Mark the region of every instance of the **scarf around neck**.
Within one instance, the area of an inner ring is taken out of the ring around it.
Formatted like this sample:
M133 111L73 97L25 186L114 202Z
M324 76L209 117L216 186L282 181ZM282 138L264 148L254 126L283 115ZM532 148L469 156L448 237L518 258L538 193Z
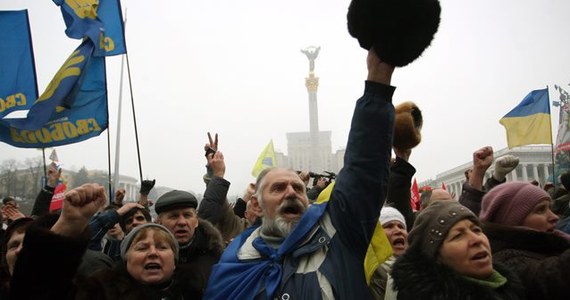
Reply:
M211 275L209 279L204 299L253 299L264 290L266 294L266 298L271 299L280 286L282 277L282 263L284 258L298 247L306 236L313 228L325 211L328 202L311 205L293 230L285 239L279 248L275 249L265 243L261 236L253 239L253 246L261 255L261 259L241 260L236 256L243 244L257 227L250 227L231 242L223 253L219 263L213 266Z

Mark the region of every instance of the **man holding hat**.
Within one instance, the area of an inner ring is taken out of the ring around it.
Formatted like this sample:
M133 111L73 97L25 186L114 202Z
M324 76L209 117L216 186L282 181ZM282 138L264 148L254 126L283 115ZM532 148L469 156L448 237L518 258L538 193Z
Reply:
M196 197L186 191L173 190L162 195L157 201L155 205L155 210L158 215L157 222L167 228L175 237L180 247L179 252L178 268L183 269L188 269L189 272L197 272L201 278L202 289L205 288L212 267L219 259L223 250L223 244L221 236L219 232L212 224L205 220L198 218L196 209L198 205Z

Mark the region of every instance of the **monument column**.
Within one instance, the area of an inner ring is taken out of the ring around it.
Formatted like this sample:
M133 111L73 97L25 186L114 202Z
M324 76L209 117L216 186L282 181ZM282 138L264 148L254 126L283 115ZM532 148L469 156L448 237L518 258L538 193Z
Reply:
M318 117L317 91L319 78L315 76L314 72L315 62L314 62L318 55L321 47L310 46L300 51L307 56L309 63L309 72L308 77L305 78L305 85L307 89L309 98L310 129L310 146L311 144L309 170L315 172L322 172L323 170L319 152L320 151Z

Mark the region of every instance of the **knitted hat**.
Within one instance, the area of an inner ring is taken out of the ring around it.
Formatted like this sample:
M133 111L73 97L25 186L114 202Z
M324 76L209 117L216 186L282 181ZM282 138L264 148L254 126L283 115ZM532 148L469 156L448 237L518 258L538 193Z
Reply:
M155 210L157 214L174 209L181 208L197 208L198 202L195 196L188 192L175 190L163 194L157 201L155 205Z
M409 234L408 241L410 245L408 251L419 251L428 258L435 258L441 245L446 237L450 229L458 222L464 219L468 219L480 226L480 222L473 212L455 201L434 201L417 216L413 228Z
M392 221L397 221L401 222L406 230L407 230L405 219L403 215L396 209L392 207L383 207L380 214L379 220L382 226L383 225Z
M521 225L526 217L533 209L537 204L546 199L550 200L550 196L547 192L540 188L527 182L508 182L492 188L483 198L482 203L482 209L480 215L481 220L489 222L512 226L517 226Z
M165 227L161 225L154 223L147 223L136 227L125 237L121 243L120 247L120 251L121 257L125 262L127 258L126 256L127 252L131 245L135 237L144 229L149 227L153 227L157 228L166 232L172 241L175 246L174 252L175 256L175 261L179 261L178 260L179 245L174 235Z

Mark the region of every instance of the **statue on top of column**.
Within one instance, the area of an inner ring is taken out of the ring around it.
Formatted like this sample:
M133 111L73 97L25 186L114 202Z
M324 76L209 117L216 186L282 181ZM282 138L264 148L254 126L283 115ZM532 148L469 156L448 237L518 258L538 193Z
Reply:
M320 47L310 46L304 49L301 49L301 52L305 54L309 60L310 64L309 69L309 73L314 73L314 62L318 55L320 50Z

